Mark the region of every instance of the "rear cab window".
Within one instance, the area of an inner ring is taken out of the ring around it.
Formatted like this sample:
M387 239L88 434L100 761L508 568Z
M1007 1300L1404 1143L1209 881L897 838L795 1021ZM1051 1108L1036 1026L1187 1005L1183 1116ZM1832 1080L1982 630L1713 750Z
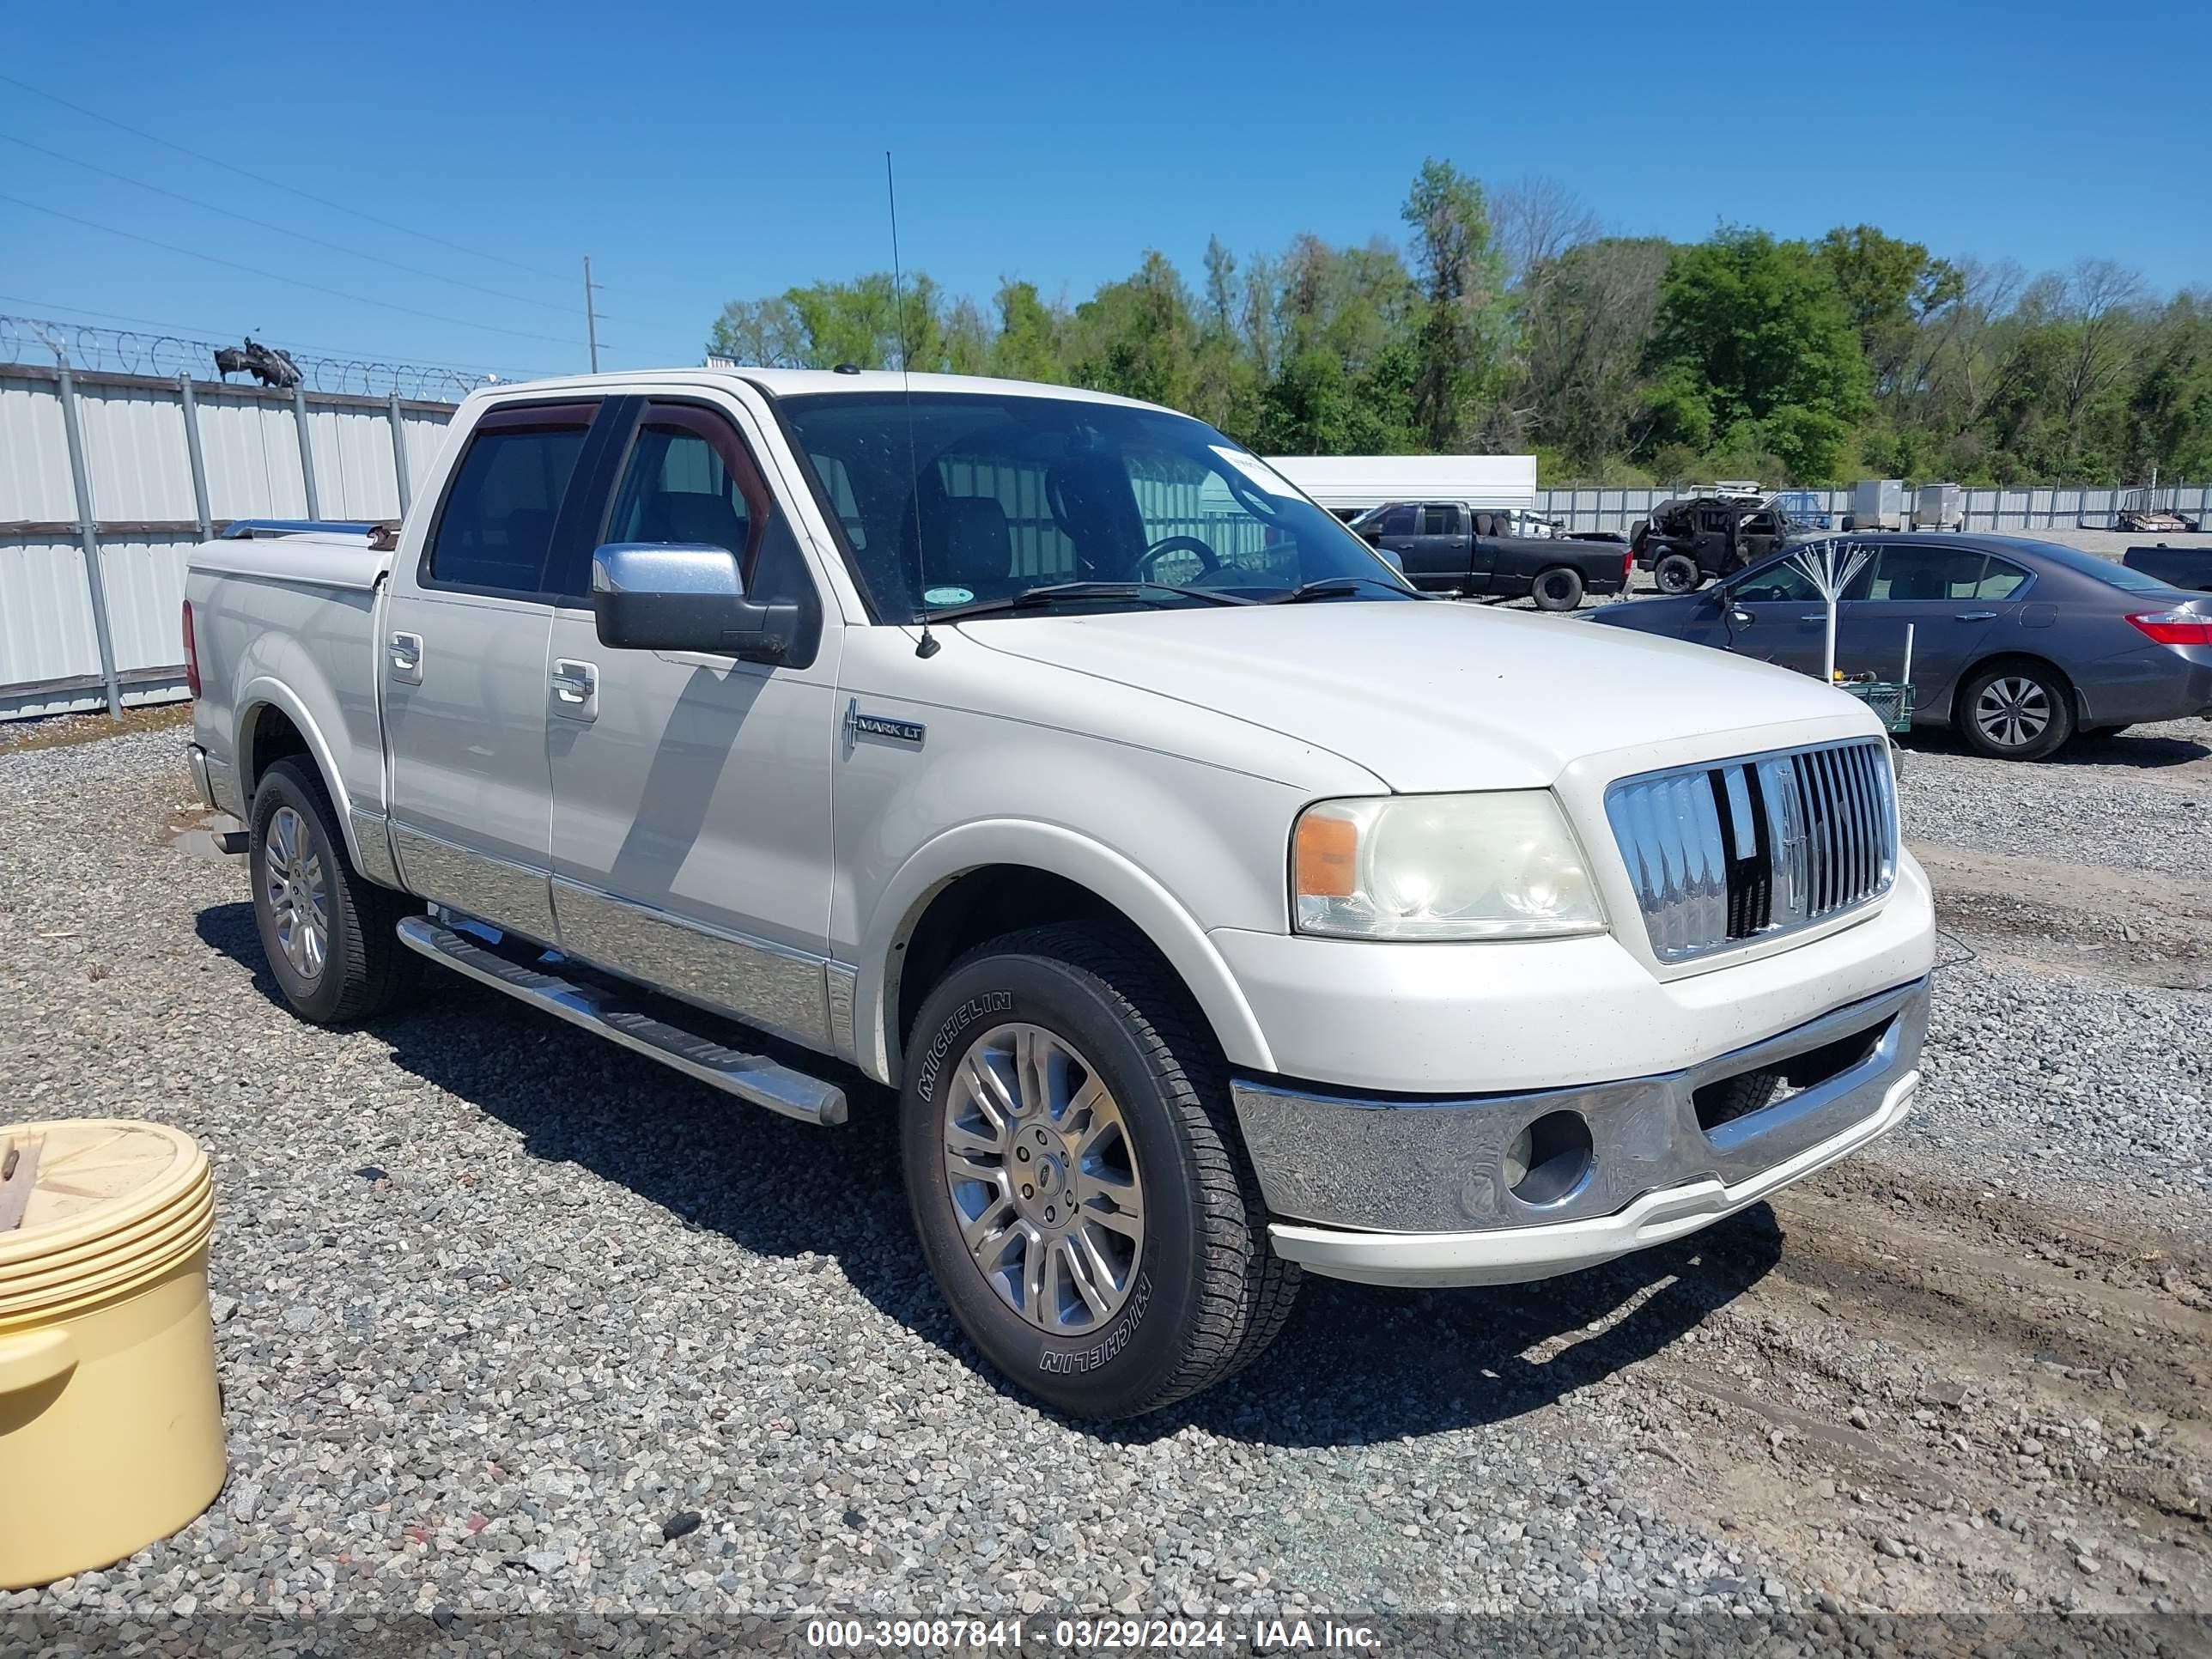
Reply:
M417 574L420 586L509 598L543 599L555 527L598 405L592 403L495 408L479 419L443 500Z

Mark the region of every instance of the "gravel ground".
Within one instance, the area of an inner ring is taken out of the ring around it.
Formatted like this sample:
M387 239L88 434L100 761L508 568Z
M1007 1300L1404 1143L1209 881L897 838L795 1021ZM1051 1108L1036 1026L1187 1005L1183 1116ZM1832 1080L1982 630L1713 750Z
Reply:
M1982 1188L2076 1206L2085 1213L2135 1212L2153 1206L2166 1226L2212 1239L2212 1073L2204 1042L2206 997L2021 966L1955 959L1941 971L1924 1070L1928 1084L1913 1115L1875 1155L1929 1171L1966 1171Z
M2051 763L2026 765L1974 757L1945 733L1916 733L1906 739L1900 780L1900 805L1908 836L1998 853L2198 877L2212 869L2212 720L2198 719L2142 726L2118 736L2081 740Z
M2212 1611L2208 1218L2204 999L1988 953L1941 975L1925 1111L1881 1152L1688 1242L1527 1291L1389 1292L1313 1281L1280 1344L1246 1376L1162 1417L1102 1435L1006 1395L981 1370L915 1262L884 1113L825 1132L745 1109L460 981L372 1030L332 1034L296 1023L275 1003L236 863L185 856L170 842L195 817L171 732L0 757L0 1081L9 1118L120 1113L179 1124L216 1159L219 1218L213 1274L233 1475L207 1516L112 1569L0 1600L22 1616L554 1613L1295 1613L1299 1609L1856 1619L1842 1633L1878 1650L1869 1614L1996 1609L2027 1617ZM2004 769L2019 831L1963 811L1977 763L1937 751L1910 757L1905 812L1912 834L2005 849L2058 835L2151 870L2164 831L2129 765ZM2160 1231L2131 1231L2104 1209L2120 1179ZM2124 1648L2144 1626L2102 1626Z
M1508 1364L1476 1317L1418 1313L1410 1299L1317 1295L1281 1357L1182 1414L1104 1438L1003 1395L980 1370L915 1262L886 1120L830 1134L744 1109L467 984L441 985L434 1006L363 1034L304 1027L274 1006L236 864L189 861L163 846L161 813L185 794L172 733L0 762L0 810L15 835L0 894L0 1000L12 1011L0 1063L14 1115L149 1115L198 1135L216 1161L221 1222L215 1274L234 1474L216 1507L173 1540L51 1595L125 1607L172 1602L320 1610L358 1603L496 1611L583 1606L1135 1610L1455 1604L1473 1612L1601 1597L1631 1607L1759 1595L1765 1576L1739 1547L1641 1504L1626 1444L1570 1447L1518 1420L1522 1407L1451 1378L1382 1389L1376 1361L1404 1343L1433 1350L1437 1325L1469 1363ZM662 1532L690 1510L708 1518L672 1542ZM1349 1315L1373 1328L1355 1341L1332 1328Z

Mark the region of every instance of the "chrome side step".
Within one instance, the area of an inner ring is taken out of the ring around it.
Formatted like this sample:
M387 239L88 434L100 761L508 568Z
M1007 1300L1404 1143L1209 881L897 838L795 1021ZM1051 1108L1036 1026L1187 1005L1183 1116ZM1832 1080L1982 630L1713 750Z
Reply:
M625 1006L606 990L509 960L489 946L427 917L407 917L398 924L398 937L406 946L431 960L750 1103L808 1122L831 1127L847 1121L847 1101L842 1089L759 1055L745 1054Z

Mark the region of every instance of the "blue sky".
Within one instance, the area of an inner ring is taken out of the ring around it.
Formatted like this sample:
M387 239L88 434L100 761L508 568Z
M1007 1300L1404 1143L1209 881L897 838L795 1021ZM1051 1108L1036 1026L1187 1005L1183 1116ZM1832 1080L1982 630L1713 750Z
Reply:
M1158 246L1192 275L1211 233L1243 255L1309 230L1339 243L1395 234L1406 185L1425 155L1445 156L1492 185L1542 174L1573 190L1611 230L1695 239L1726 220L1801 235L1866 220L1945 253L2016 259L2033 272L2102 254L2137 269L2155 289L2212 285L2212 134L2203 103L2212 9L2200 0L2078 8L2031 0L1798 7L1626 3L1443 7L1391 4L994 6L454 3L438 7L76 4L15 9L0 77L0 310L93 320L94 312L359 355L526 371L582 365L580 255L593 256L609 366L691 363L722 301L888 265L881 159L896 151L904 263L983 299L1009 274L1078 301ZM353 211L270 188L54 104L31 87ZM427 273L412 275L139 188L149 185ZM239 270L93 228L99 225L234 262Z

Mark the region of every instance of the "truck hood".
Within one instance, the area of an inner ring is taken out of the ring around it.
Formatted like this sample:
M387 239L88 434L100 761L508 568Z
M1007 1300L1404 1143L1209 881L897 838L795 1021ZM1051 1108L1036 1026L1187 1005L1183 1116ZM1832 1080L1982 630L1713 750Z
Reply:
M1787 741L1877 733L1880 726L1858 701L1797 673L1699 646L1564 620L1446 602L1320 603L977 620L959 624L963 635L988 648L1218 712L1336 753L1405 793L1551 786L1570 763L1612 750L1665 750L1664 764L1774 745L1776 726L1807 726Z

